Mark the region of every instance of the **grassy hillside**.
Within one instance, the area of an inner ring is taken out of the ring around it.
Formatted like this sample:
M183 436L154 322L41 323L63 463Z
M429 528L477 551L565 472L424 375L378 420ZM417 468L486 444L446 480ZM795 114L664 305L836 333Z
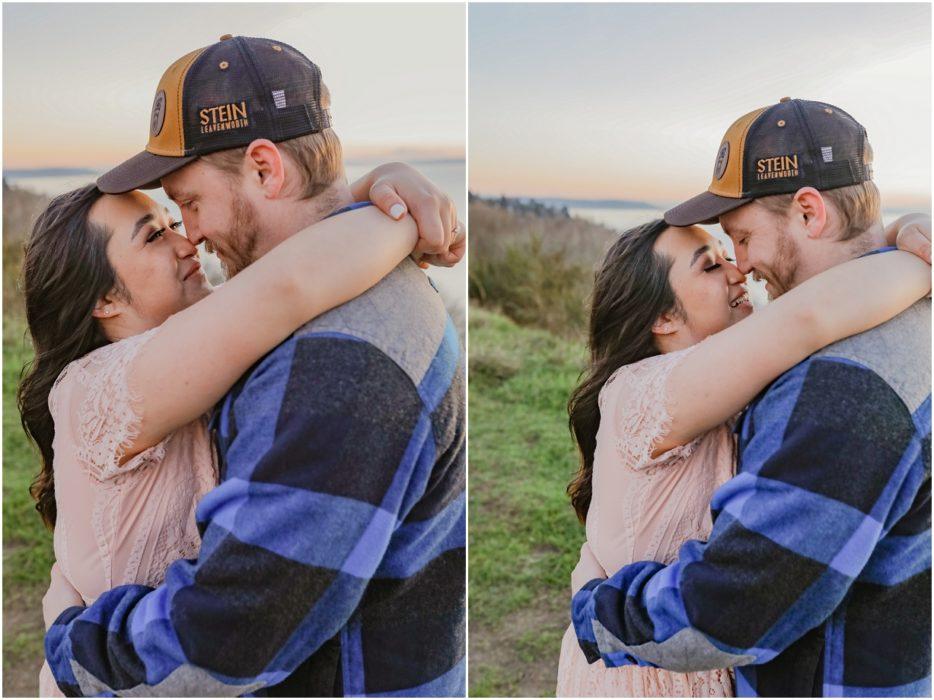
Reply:
M476 696L553 696L560 640L569 621L570 573L584 537L563 490L576 468L576 455L567 427L566 401L584 361L582 346L542 330L523 328L502 315L471 306L469 318L470 355L469 534L470 695Z
M39 467L38 454L28 442L21 428L15 397L21 370L33 354L28 340L19 285L23 243L36 217L48 200L38 195L4 185L3 218L3 638L3 695L8 696L35 696L38 691L38 672L43 659L42 642L44 634L41 611L41 599L47 586L49 570L53 559L51 533L43 527L27 489Z
M41 613L41 599L47 586L50 567L53 559L51 533L43 527L27 489L39 466L38 455L27 441L20 424L15 402L15 392L22 367L31 356L31 350L24 336L25 326L22 319L7 314L4 318L3 340L3 695L36 695L38 691L38 672L43 659L42 644L44 632Z

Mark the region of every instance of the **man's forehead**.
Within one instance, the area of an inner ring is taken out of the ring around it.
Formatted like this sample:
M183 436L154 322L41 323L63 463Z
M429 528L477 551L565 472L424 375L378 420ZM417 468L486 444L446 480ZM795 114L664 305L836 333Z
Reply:
M730 212L730 214L721 216L719 222L721 229L732 239L738 236L750 233L749 227L746 223L739 221L735 213Z
M162 177L160 181L163 189L169 197L175 199L180 198L184 198L193 194L193 190L197 184L199 174L196 167L198 161L196 161L185 165L181 168Z
M181 187L174 181L163 178L162 183L162 188L168 197L173 200L185 199L190 197L192 193L188 189Z

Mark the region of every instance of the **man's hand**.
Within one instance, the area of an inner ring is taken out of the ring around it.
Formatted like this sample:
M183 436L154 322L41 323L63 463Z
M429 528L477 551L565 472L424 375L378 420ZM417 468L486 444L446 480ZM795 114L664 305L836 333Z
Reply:
M571 580L571 593L573 597L585 584L594 579L603 579L607 578L607 574L594 555L590 548L588 543L585 541L581 548L579 561L572 573Z
M896 245L899 249L910 252L923 259L929 264L931 263L931 217L926 214L909 214L899 218L886 228L886 241L891 245Z
M418 227L419 239L412 256L424 267L425 263L441 266L453 266L462 259L466 249L466 229L457 219L457 213L453 201L430 181L412 167L402 163L388 163L377 167L350 186L355 200L370 200L383 212L395 219L400 219L407 213L411 214Z

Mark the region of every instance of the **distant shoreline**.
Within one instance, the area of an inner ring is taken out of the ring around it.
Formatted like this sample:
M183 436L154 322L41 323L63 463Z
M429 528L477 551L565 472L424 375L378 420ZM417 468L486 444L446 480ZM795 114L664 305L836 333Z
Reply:
M668 208L657 204L639 200L613 199L586 199L551 197L519 196L512 196L505 199L527 203L536 202L552 207L584 208L591 209L640 209L655 210ZM500 195L495 195L479 192L473 194L485 200L494 201L501 199Z
M53 177L59 177L97 174L98 170L86 168L40 168L36 169L15 169L3 170L2 174L3 178L11 177L18 178Z
M64 177L84 175L93 175L106 171L107 167L93 168L51 167L53 168L20 168L6 169L2 171L2 176L22 179L44 177ZM380 162L400 160L413 165L461 165L465 162L465 158L444 156L434 157L427 156L421 157L412 157L396 156L391 154L384 157L350 157L345 159L346 165L369 165Z

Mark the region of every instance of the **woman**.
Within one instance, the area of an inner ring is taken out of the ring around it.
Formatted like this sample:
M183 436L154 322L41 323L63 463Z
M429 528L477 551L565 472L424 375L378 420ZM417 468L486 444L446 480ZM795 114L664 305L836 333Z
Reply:
M37 221L26 248L24 267L26 312L36 357L17 393L23 426L40 449L43 467L31 490L43 520L54 529L55 567L43 605L46 627L70 604L89 604L108 588L127 583L159 585L170 562L197 554L200 540L194 521L194 505L217 481L216 466L204 416L249 367L308 320L366 291L411 253L419 237L411 217L395 222L374 207L363 207L324 220L290 238L214 291L201 270L196 250L165 209L140 192L108 196L89 185L56 198ZM40 678L41 694L59 694L46 665Z
M738 412L776 377L822 347L890 319L930 291L930 266L916 257L902 252L864 257L835 267L799 285L753 316L743 276L714 238L699 227L673 228L657 220L624 233L610 249L595 282L590 327L591 363L569 401L570 425L580 450L581 467L567 491L588 535L581 558L593 559L608 573L641 559L671 563L686 539L708 539L712 526L709 505L713 491L733 475L734 453L731 425ZM600 662L588 665L572 628L564 636L559 664L557 695L562 696L733 696L732 673L726 669L689 674L634 666L608 669Z

